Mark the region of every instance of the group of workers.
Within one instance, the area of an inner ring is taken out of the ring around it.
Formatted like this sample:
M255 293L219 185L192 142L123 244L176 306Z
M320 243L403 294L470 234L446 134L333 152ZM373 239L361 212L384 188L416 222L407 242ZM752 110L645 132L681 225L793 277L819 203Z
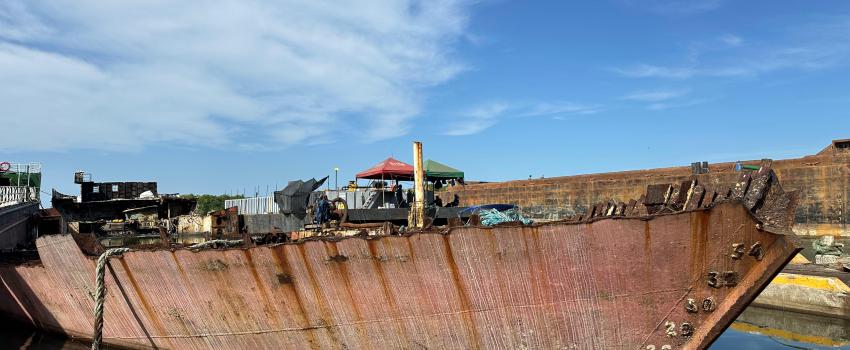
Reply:
M332 202L328 200L327 195L323 194L317 201L315 205L315 212L314 223L320 225L330 221L332 208ZM415 195L412 189L408 189L405 193L402 188L401 184L396 184L392 189L398 208L409 208L411 203L413 203L415 199ZM459 204L459 198L458 194L454 194L453 200L444 205L441 198L437 195L429 205L439 207L457 207Z
M396 184L393 189L394 194L397 205L401 208L406 208L410 207L410 204L414 201L415 195L413 189L408 189L405 197L401 184ZM454 196L453 201L448 203L444 206L442 200L439 196L435 196L434 200L428 204L430 205L439 207L457 207L459 204L459 196L455 193Z
M443 205L442 200L439 196L435 196L434 200L431 204L438 207L457 207L459 203L459 196L455 193L452 201Z

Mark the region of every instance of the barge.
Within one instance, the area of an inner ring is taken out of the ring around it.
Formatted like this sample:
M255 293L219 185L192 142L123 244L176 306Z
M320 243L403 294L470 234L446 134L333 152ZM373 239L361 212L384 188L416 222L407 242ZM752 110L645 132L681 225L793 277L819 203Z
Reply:
M247 349L270 348L324 349L421 348L474 349L706 349L800 250L791 231L795 206L794 194L784 192L768 162L755 171L745 173L735 184L699 184L694 180L679 184L649 186L645 195L628 203L602 202L581 215L543 224L504 223L491 228L473 224L450 227L411 228L401 233L387 230L344 237L326 235L285 243L233 247L179 248L138 247L113 258L106 264L102 343L138 349ZM96 257L85 253L80 238L67 234L41 235L36 241L39 260L0 266L0 314L38 328L84 339L93 337Z

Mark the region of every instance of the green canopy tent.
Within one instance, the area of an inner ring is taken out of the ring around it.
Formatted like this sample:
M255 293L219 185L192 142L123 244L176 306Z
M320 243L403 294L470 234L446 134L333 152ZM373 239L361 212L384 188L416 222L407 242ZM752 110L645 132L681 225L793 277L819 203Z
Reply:
M437 180L460 179L464 178L464 172L460 170L450 167L446 165L429 159L424 162L425 177L429 180Z

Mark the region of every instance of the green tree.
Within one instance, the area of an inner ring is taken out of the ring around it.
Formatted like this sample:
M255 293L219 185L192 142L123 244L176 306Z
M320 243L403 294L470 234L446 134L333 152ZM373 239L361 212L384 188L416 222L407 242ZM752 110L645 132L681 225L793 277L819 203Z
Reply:
M197 214L206 214L212 211L216 211L224 209L224 204L225 200L234 199L241 199L246 197L239 195L221 195L199 194L186 194L180 196L184 198L194 199L198 202L195 211Z

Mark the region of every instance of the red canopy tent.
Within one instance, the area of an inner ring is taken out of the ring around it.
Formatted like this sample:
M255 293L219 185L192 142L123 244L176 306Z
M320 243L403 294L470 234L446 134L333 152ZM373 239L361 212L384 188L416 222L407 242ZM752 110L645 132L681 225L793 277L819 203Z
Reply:
M412 181L414 176L414 167L411 165L397 160L391 157L377 164L371 168L356 174L356 178L371 179L382 179L404 181Z

